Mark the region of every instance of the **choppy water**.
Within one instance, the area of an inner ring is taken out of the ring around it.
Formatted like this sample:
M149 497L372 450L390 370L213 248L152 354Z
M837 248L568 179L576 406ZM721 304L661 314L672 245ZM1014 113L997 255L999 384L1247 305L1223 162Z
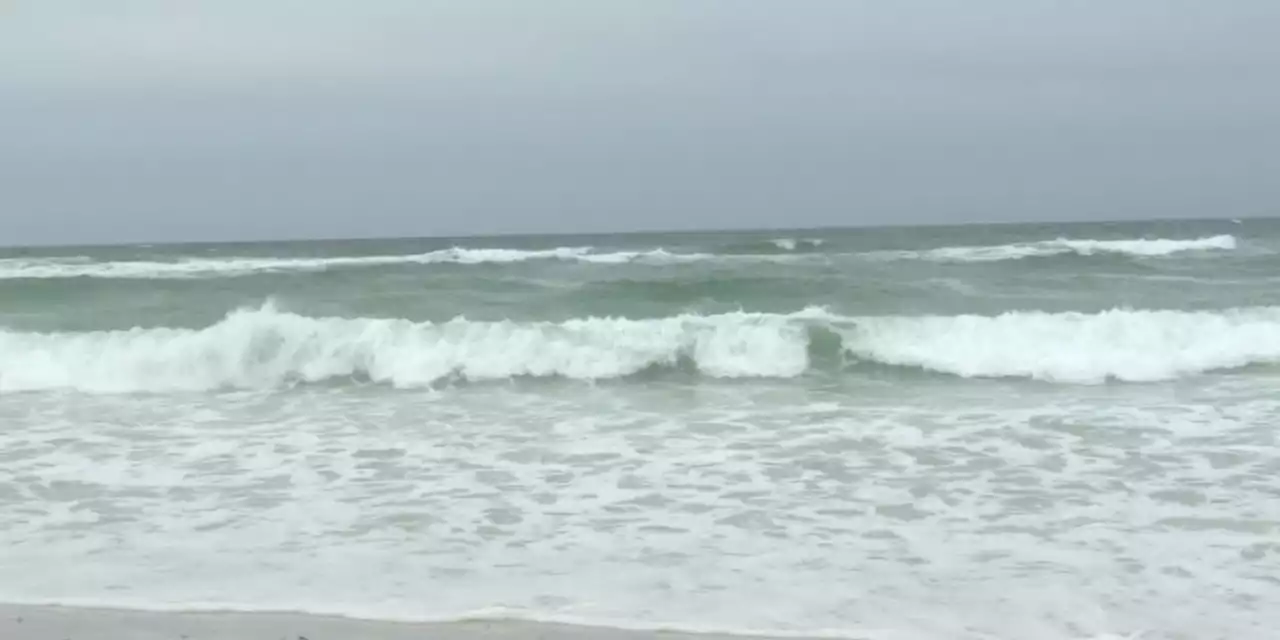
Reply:
M285 609L400 619L447 619L477 614L650 626L899 639L1272 638L1280 622L1280 224L1260 220L1137 224L4 250L0 260L0 600L165 608Z

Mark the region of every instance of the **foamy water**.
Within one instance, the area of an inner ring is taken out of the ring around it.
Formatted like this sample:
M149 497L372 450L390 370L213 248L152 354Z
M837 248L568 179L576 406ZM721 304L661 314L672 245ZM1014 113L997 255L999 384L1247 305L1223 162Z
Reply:
M1125 238L1162 237L1168 251L1120 244L1093 228L922 234L913 248L895 237L794 234L755 237L685 236L506 247L505 262L419 262L387 272L343 261L361 255L444 255L449 246L218 248L264 264L322 264L318 270L264 268L162 283L122 272L88 278L11 278L0 291L0 601L171 610L296 611L395 620L526 619L610 626L893 640L1268 639L1280 623L1280 458L1275 435L1280 419L1280 300L1270 279L1273 236L1240 225L1230 247L1196 243L1216 229L1134 228ZM1095 237L1112 249L1064 252L1068 259L946 262L924 258L933 248L1034 246L1061 237ZM0 264L86 265L227 263L210 252L0 255ZM764 254L773 239L822 239ZM691 260L652 261L656 247ZM883 260L886 251L911 252L916 258Z
M345 395L326 390L279 395L84 401L4 402L7 423L39 410L46 424L3 434L3 484L17 490L1 518L6 599L145 606L291 609L389 618L446 619L500 606L530 615L791 631L835 629L878 637L943 638L969 627L999 637L1073 637L1057 627L1069 621L1084 634L1152 629L1264 637L1251 623L1280 624L1274 613L1276 458L1266 451L1280 404L1249 399L1224 409L1195 396L1175 404L1162 389L1099 402L1058 393L1019 401L995 394L935 392L926 397L871 386L781 397L766 387L713 387L684 402L675 415L663 388L616 390L571 386L533 394L490 388L391 398L379 393ZM743 405L743 398L771 395L770 407Z

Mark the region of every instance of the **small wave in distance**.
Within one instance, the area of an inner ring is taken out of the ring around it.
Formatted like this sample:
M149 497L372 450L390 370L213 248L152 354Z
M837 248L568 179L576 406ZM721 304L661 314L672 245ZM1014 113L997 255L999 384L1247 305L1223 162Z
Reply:
M555 261L602 265L674 265L705 262L756 262L785 264L817 259L919 260L948 263L978 263L1073 254L1081 256L1120 255L1135 257L1158 257L1187 252L1228 251L1238 247L1235 236L1223 235L1190 240L1158 239L1108 240L1074 240L1064 239L990 246L962 246L917 250L829 253L821 239L787 238L722 247L716 251L673 251L662 247L632 250L602 250L589 246L566 246L547 249L473 248L454 247L424 253L391 255L307 257L235 257L213 258L179 257L172 260L136 260L96 261L82 257L17 258L0 259L0 280L88 278L123 279L193 279L248 276L275 273L304 273L337 269L407 265L505 265L535 261Z
M1096 240L1090 239L1057 239L1045 241L986 246L967 246L945 247L916 251L888 251L869 254L880 258L965 263L1002 261L1075 254L1079 256L1116 255L1135 257L1157 257L1195 251L1229 251L1237 248L1237 239L1229 234L1188 240L1162 239Z
M542 250L452 248L420 254L363 256L305 257L261 257L185 258L169 261L105 261L99 262L61 258L0 259L0 279L114 278L119 279L167 279L233 277L270 273L323 271L328 269L408 265L454 264L463 265L508 264L539 260L608 264L647 263L666 264L714 259L713 255L671 253L659 248L647 251L596 252L592 247L561 247Z

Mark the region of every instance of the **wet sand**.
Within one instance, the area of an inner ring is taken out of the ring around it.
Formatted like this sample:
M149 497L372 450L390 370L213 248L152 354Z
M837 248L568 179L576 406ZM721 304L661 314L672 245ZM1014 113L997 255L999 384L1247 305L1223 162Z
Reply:
M750 636L687 633L667 631L639 631L610 628L514 621L475 621L440 623L403 623L284 613L173 613L84 608L0 605L0 638L7 640L561 640L750 640ZM764 636L754 636L755 640L764 640Z

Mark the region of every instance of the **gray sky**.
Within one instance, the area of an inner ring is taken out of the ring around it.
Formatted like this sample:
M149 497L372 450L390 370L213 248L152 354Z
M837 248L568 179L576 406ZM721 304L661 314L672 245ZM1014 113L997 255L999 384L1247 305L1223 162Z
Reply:
M0 0L0 244L244 239L987 221L1280 215L1280 3L1275 0L967 1L749 0Z

